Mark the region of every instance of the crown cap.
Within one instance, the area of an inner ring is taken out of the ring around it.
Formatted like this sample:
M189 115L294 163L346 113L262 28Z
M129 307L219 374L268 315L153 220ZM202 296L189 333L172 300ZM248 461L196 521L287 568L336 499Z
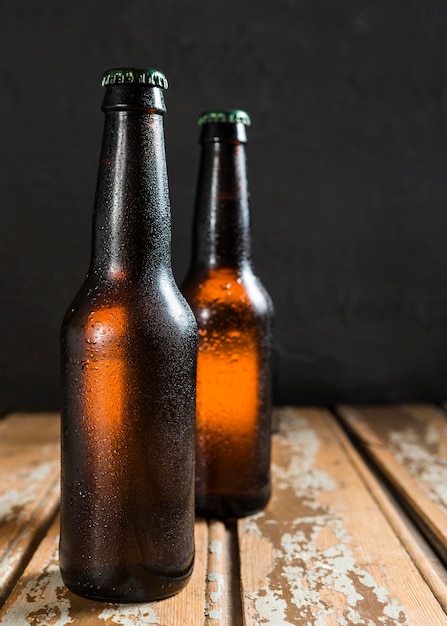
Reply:
M168 82L166 76L161 72L159 70L147 68L140 69L131 67L125 67L123 68L113 68L105 71L102 78L102 86L104 87L117 84L129 84L133 83L144 84L164 89L168 89Z

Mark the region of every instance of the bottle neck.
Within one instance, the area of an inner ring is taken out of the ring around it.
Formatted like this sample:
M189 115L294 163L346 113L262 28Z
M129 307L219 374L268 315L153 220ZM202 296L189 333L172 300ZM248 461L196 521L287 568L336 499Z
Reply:
M216 268L239 268L250 263L251 253L250 213L247 177L245 143L235 142L210 141L202 144L193 231L193 267L197 270Z
M103 109L105 113L105 121L95 200L92 255L90 271L112 278L127 278L138 277L161 266L170 267L170 209L164 139L162 111L141 107L129 108L105 105L112 98L108 92Z

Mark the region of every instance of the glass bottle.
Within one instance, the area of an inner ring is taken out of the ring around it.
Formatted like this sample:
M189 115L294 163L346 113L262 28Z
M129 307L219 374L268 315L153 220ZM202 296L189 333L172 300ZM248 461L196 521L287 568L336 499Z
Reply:
M253 269L251 254L250 214L246 162L246 128L250 123L249 115L242 111L210 111L199 118L201 151L193 229L193 252L190 270L182 286L182 290L195 315L199 330L199 345L197 369L196 426L196 513L210 517L237 517L247 515L263 507L270 497L271 389L271 357L273 306L270 298Z
M120 68L106 71L103 78L105 123L95 199L91 263L86 279L64 317L61 338L62 364L62 477L60 559L62 578L69 589L82 596L112 602L133 602L159 599L177 593L186 583L192 571L194 552L194 437L197 328L194 317L173 279L170 251L170 209L163 126L165 75L153 69Z

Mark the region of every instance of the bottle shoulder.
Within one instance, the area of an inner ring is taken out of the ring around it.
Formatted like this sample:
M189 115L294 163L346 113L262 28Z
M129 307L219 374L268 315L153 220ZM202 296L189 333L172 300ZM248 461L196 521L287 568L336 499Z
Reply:
M193 310L211 308L218 309L231 308L235 309L240 308L250 309L258 315L273 316L273 306L271 298L260 280L254 273L252 268L249 266L243 269L237 268L215 268L198 272L191 272L186 278L182 286L182 291Z
M190 307L172 277L164 275L154 280L124 281L97 281L88 276L73 300L64 317L62 328L62 335L70 329L88 334L90 328L96 327L96 333L99 327L110 330L114 334L140 332L147 334L166 333L177 330L182 334L195 334L197 329L195 319Z

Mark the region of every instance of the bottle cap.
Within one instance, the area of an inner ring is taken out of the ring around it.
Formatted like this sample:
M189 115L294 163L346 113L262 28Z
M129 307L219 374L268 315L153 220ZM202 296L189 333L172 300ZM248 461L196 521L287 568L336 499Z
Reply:
M168 82L165 75L158 70L147 68L140 69L131 67L126 67L124 68L113 68L105 71L102 78L102 86L104 87L109 85L134 83L145 84L166 89L168 88Z
M208 111L201 114L198 120L198 125L200 126L211 123L225 123L234 124L241 123L246 126L250 126L251 122L249 114L242 110L215 110L213 111Z

